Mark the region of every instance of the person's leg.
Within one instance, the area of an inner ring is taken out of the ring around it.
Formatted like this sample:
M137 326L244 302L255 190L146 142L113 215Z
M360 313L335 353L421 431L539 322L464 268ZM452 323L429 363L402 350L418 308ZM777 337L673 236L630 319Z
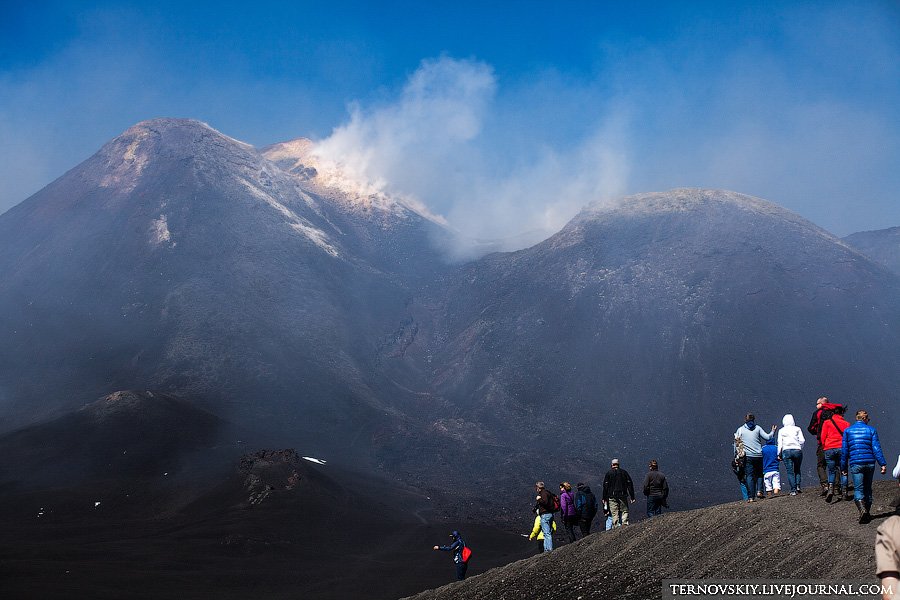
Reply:
M827 463L825 457L824 450L820 442L817 446L817 450L816 454L817 458L817 473L820 481L820 485L823 489L823 493L828 482L827 469Z
M466 575L467 567L467 563L461 561L458 563L456 563L457 579L460 580L464 580Z
M757 489L756 486L756 474L754 461L751 457L747 457L745 463L745 484L747 488L747 493L750 501L755 501Z
M621 515L621 523L624 527L624 525L629 525L629 503L628 499L624 499L620 501L621 503L621 510L620 508Z
M564 517L564 524L566 531L569 543L572 543L576 541L576 537L574 529L576 522L574 515L569 517Z
M852 478L854 489L854 500L860 502L864 501L864 485L863 481L864 477L861 467L863 465L855 464L849 465L849 477Z
M579 527L583 538L589 535L590 529L590 520L580 519L579 522Z
M874 462L869 464L863 465L863 479L862 483L863 487L864 507L867 513L870 511L873 501L873 490L872 488L875 470L875 466Z
M612 520L612 524L613 528L621 526L620 500L614 498L610 498L608 502L610 512L610 516Z
M546 553L553 549L552 530L552 525L553 513L547 513L540 516L541 520L541 529L544 536L544 549Z
M828 488L826 498L826 502L831 502L835 487L839 487L841 479L840 466L841 449L828 449L825 453L828 476Z
M746 501L749 499L749 495L748 490L746 483L744 479L740 479L740 486L743 500Z
M794 461L793 459L795 450L783 450L782 455L783 461L785 465L788 487L789 485L789 491L792 495L796 493L796 487L794 471Z
M796 489L797 493L800 493L802 488L801 484L802 476L802 463L803 455L802 450L796 450L794 461L795 479Z
M772 473L771 480L771 484L774 490L774 494L777 495L781 493L781 487L780 474L777 470L776 472Z

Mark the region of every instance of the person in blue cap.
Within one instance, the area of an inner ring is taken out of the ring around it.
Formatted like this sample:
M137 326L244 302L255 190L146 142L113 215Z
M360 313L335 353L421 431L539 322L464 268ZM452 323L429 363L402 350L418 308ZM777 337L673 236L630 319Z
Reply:
M432 550L439 551L445 551L452 552L454 562L456 566L457 580L463 580L467 571L468 561L463 558L463 551L466 547L459 530L453 530L450 534L452 541L449 545L442 546L434 545Z

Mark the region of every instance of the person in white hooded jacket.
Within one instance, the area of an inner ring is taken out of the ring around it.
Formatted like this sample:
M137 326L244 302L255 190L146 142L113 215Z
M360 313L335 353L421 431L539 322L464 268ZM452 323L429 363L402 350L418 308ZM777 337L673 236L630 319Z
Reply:
M787 478L790 488L790 495L794 496L801 491L801 475L802 449L805 442L805 438L801 429L795 425L794 419L791 414L786 414L783 419L783 426L778 432L777 445L778 455L784 462L787 474Z

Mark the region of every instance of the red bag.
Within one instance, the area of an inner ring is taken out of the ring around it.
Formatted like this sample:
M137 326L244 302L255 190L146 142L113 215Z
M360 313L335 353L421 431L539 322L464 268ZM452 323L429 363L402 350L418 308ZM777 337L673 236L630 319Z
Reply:
M461 557L463 562L466 563L468 562L472 554L472 552L470 548L466 546L464 546L461 552Z

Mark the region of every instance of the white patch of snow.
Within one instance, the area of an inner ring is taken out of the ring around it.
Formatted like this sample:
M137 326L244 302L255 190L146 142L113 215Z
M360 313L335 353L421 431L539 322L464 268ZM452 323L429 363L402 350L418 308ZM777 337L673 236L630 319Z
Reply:
M158 246L164 243L168 243L173 249L176 245L176 242L172 241L170 232L167 225L167 216L163 213L159 218L152 221L150 240L151 244Z
M303 456L302 458L307 461L322 465L325 465L327 461L320 459L312 457Z
M239 181L247 190L257 198L261 200L280 213L288 222L292 229L302 234L323 250L334 257L338 257L339 253L328 241L328 236L322 231L314 226L305 219L301 217L267 193L261 190L245 179L239 179Z
M121 187L123 192L127 193L134 189L149 159L148 153L140 148L142 142L149 136L149 132L143 129L139 129L134 132L134 136L122 154L120 161L102 178L98 184L103 187Z

